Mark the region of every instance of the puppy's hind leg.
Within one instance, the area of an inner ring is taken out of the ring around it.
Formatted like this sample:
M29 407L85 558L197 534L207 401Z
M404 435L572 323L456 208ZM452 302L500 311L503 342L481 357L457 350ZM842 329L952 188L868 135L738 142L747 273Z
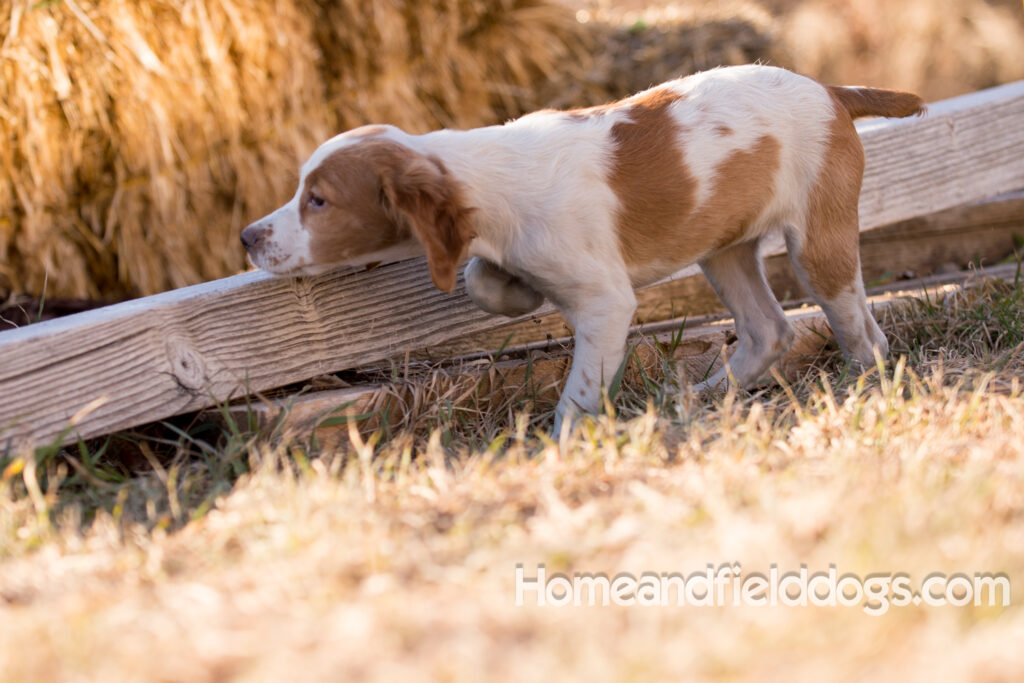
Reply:
M787 247L796 272L802 285L823 310L845 357L871 368L875 363L875 350L884 358L888 355L888 343L868 307L861 273L858 246L857 222L853 221L840 231L833 231L826 241L818 230L808 225L808 233L803 238L796 232L787 232Z
M719 297L735 318L738 340L737 347L727 364L708 379L694 387L697 391L718 386L731 375L740 387L749 386L763 376L770 367L790 346L794 337L793 329L768 285L764 275L761 259L757 252L758 241L749 241L734 245L707 258L700 265L705 275Z
M867 305L860 264L858 206L863 165L863 154L854 129L851 125L835 136L818 186L809 197L804 220L788 227L785 234L790 259L803 286L824 311L845 357L869 367L874 366L876 349L883 359L889 354L887 341Z
M469 262L464 271L467 293L477 306L490 313L514 317L528 313L539 307L544 300L544 296L531 287L521 279L491 262L474 256Z

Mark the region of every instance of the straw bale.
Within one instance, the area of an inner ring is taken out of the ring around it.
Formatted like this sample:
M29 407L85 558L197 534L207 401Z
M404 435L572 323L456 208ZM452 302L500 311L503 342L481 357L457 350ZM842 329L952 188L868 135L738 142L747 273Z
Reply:
M540 0L444 0L380 2L357 0L70 0L55 4L15 0L0 12L0 182L0 294L17 291L63 296L112 298L147 294L231 274L246 266L236 235L246 222L284 200L294 189L296 164L329 134L371 121L389 121L417 132L443 125L468 126L497 121L539 105L532 85L547 73L584 57L580 26L567 8Z
M3 26L0 132L8 142L0 151L0 214L5 218L0 243L0 275L8 288L39 292L45 278L49 295L103 297L146 294L231 273L244 267L236 232L246 217L262 210L290 189L286 169L294 168L294 160L332 129L323 116L306 116L307 106L322 90L317 51L309 40L315 19L294 2L249 0L198 2L107 0L97 3L69 0L49 7L16 1Z
M498 122L545 105L538 86L559 74L579 74L582 65L590 63L584 31L568 7L545 0L427 0L405 2L400 13L384 9L381 3L331 3L319 35L328 71L331 103L346 121L368 120L386 121L418 133L441 126L466 127Z

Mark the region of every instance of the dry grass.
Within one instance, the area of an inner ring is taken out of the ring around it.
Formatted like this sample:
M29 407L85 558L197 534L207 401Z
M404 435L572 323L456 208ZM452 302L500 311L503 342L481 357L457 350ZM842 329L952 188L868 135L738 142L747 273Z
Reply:
M1021 589L1024 574L1024 396L1021 392L1024 304L1021 285L998 282L890 309L882 323L902 361L860 377L848 373L834 350L826 348L802 377L782 386L700 402L676 388L667 348L656 393L639 375L621 388L618 415L587 422L561 446L532 431L526 418L480 415L472 392L452 402L465 387L434 384L436 431L403 431L384 443L357 437L342 453L231 428L205 432L179 424L166 445L155 434L63 452L8 453L0 504L0 678L7 680L247 680L367 678L373 680L581 679L610 680L713 678L800 680L881 678L1015 680L1023 674ZM840 572L907 572L916 582L930 572L1005 572L1014 586L1012 607L902 607L875 618L856 608L546 608L514 606L514 565L544 563L549 571L693 571L736 561L747 571L837 566Z
M496 392L479 376L432 373L397 383L387 394L394 416L385 430L326 446L247 424L174 421L70 448L0 450L0 680L447 679L936 679L1016 680L1024 675L1022 593L1024 577L1024 292L1019 284L994 283L888 310L883 323L898 362L857 377L830 345L818 345L786 383L700 401L681 388L671 346L646 342L618 391L615 413L586 422L562 444L545 436L554 396L550 376L532 376L516 390ZM689 15L619 15L594 34L609 37L602 68L578 79L580 90L549 93L535 83L572 54L576 26L550 4L523 2L376 3L251 2L12 2L1 21L0 130L14 142L0 149L0 276L36 290L49 270L51 293L143 292L212 277L240 264L236 228L291 190L287 169L337 123L385 118L415 129L471 123L559 96L586 100L675 68L756 54L768 29L783 37L802 69L829 79L920 89L933 97L1021 76L1016 5L957 0L940 13L920 2L835 4L820 0L777 0L782 20L744 3L741 22L717 25ZM916 582L930 572L1005 572L1013 586L1011 607L903 607L873 618L857 608L516 608L514 566L570 572L694 571L738 561L746 572L836 566L842 572L907 572ZM650 46L676 39L705 44L701 49ZM570 36L569 43L548 40L538 26ZM18 258L36 269L30 277L15 271ZM421 60L408 60L409 44L420 45Z

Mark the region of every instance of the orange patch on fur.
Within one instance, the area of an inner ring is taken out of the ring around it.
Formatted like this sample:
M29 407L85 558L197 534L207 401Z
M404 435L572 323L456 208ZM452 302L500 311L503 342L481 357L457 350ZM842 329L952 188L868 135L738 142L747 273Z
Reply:
M780 143L772 136L763 136L750 150L737 150L718 165L714 178L714 192L700 207L696 206L696 183L678 146L679 128L668 107L681 96L667 90L658 90L631 102L630 121L617 123L612 130L616 148L609 183L621 202L616 224L622 255L628 267L638 267L659 263L683 264L693 262L710 252L741 240L770 202L774 193L774 179L779 165Z
M404 164L400 171L383 177L383 192L388 202L396 211L425 250L432 280L439 290L451 293L455 284L458 265L466 256L470 242L475 237L470 218L475 209L466 205L461 185L452 177L439 159L415 154L413 162Z
M750 150L736 150L718 166L714 178L715 190L688 222L688 227L698 244L712 242L715 249L725 248L742 240L747 234L750 227L762 214L774 196L774 181L779 167L781 146L777 139L769 135L763 135Z
M826 87L832 98L835 115L831 127L828 147L818 181L810 194L805 240L798 258L808 277L809 283L818 295L826 300L834 299L848 285L856 292L855 283L860 274L858 205L865 162L863 148L852 120L862 116L904 117L924 114L923 100L913 93L867 88Z
M679 128L669 110L670 105L682 97L668 90L654 90L640 99L634 99L628 109L629 120L616 123L610 131L616 147L608 182L620 201L616 225L621 251L627 265L641 265L674 257L676 249L672 246L680 235L683 220L692 210L695 204L696 184L689 171L677 143Z

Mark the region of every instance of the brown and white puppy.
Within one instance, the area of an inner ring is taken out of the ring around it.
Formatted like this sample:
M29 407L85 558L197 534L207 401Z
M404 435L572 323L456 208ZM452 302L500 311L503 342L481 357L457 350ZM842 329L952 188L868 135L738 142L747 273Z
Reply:
M876 350L885 357L888 345L866 305L858 252L858 201L865 157L852 120L864 115L906 117L924 111L917 95L876 89L829 87L779 68L751 65L717 69L667 83L609 105L573 111L539 111L501 126L411 135L391 126L366 126L325 141L302 167L298 191L289 203L244 229L241 239L255 265L279 275L315 274L338 265L362 265L425 254L436 287L451 292L460 262L473 256L465 271L468 293L486 311L513 316L531 311L546 297L559 307L577 333L573 364L556 413L556 430L568 413L598 409L602 384L611 380L622 361L627 331L636 307L634 290L697 262L736 320L739 342L729 364L701 386L716 386L730 375L742 386L757 381L789 346L794 333L765 280L757 246L768 234L781 230L799 278L825 312L843 351L850 359L871 365Z

